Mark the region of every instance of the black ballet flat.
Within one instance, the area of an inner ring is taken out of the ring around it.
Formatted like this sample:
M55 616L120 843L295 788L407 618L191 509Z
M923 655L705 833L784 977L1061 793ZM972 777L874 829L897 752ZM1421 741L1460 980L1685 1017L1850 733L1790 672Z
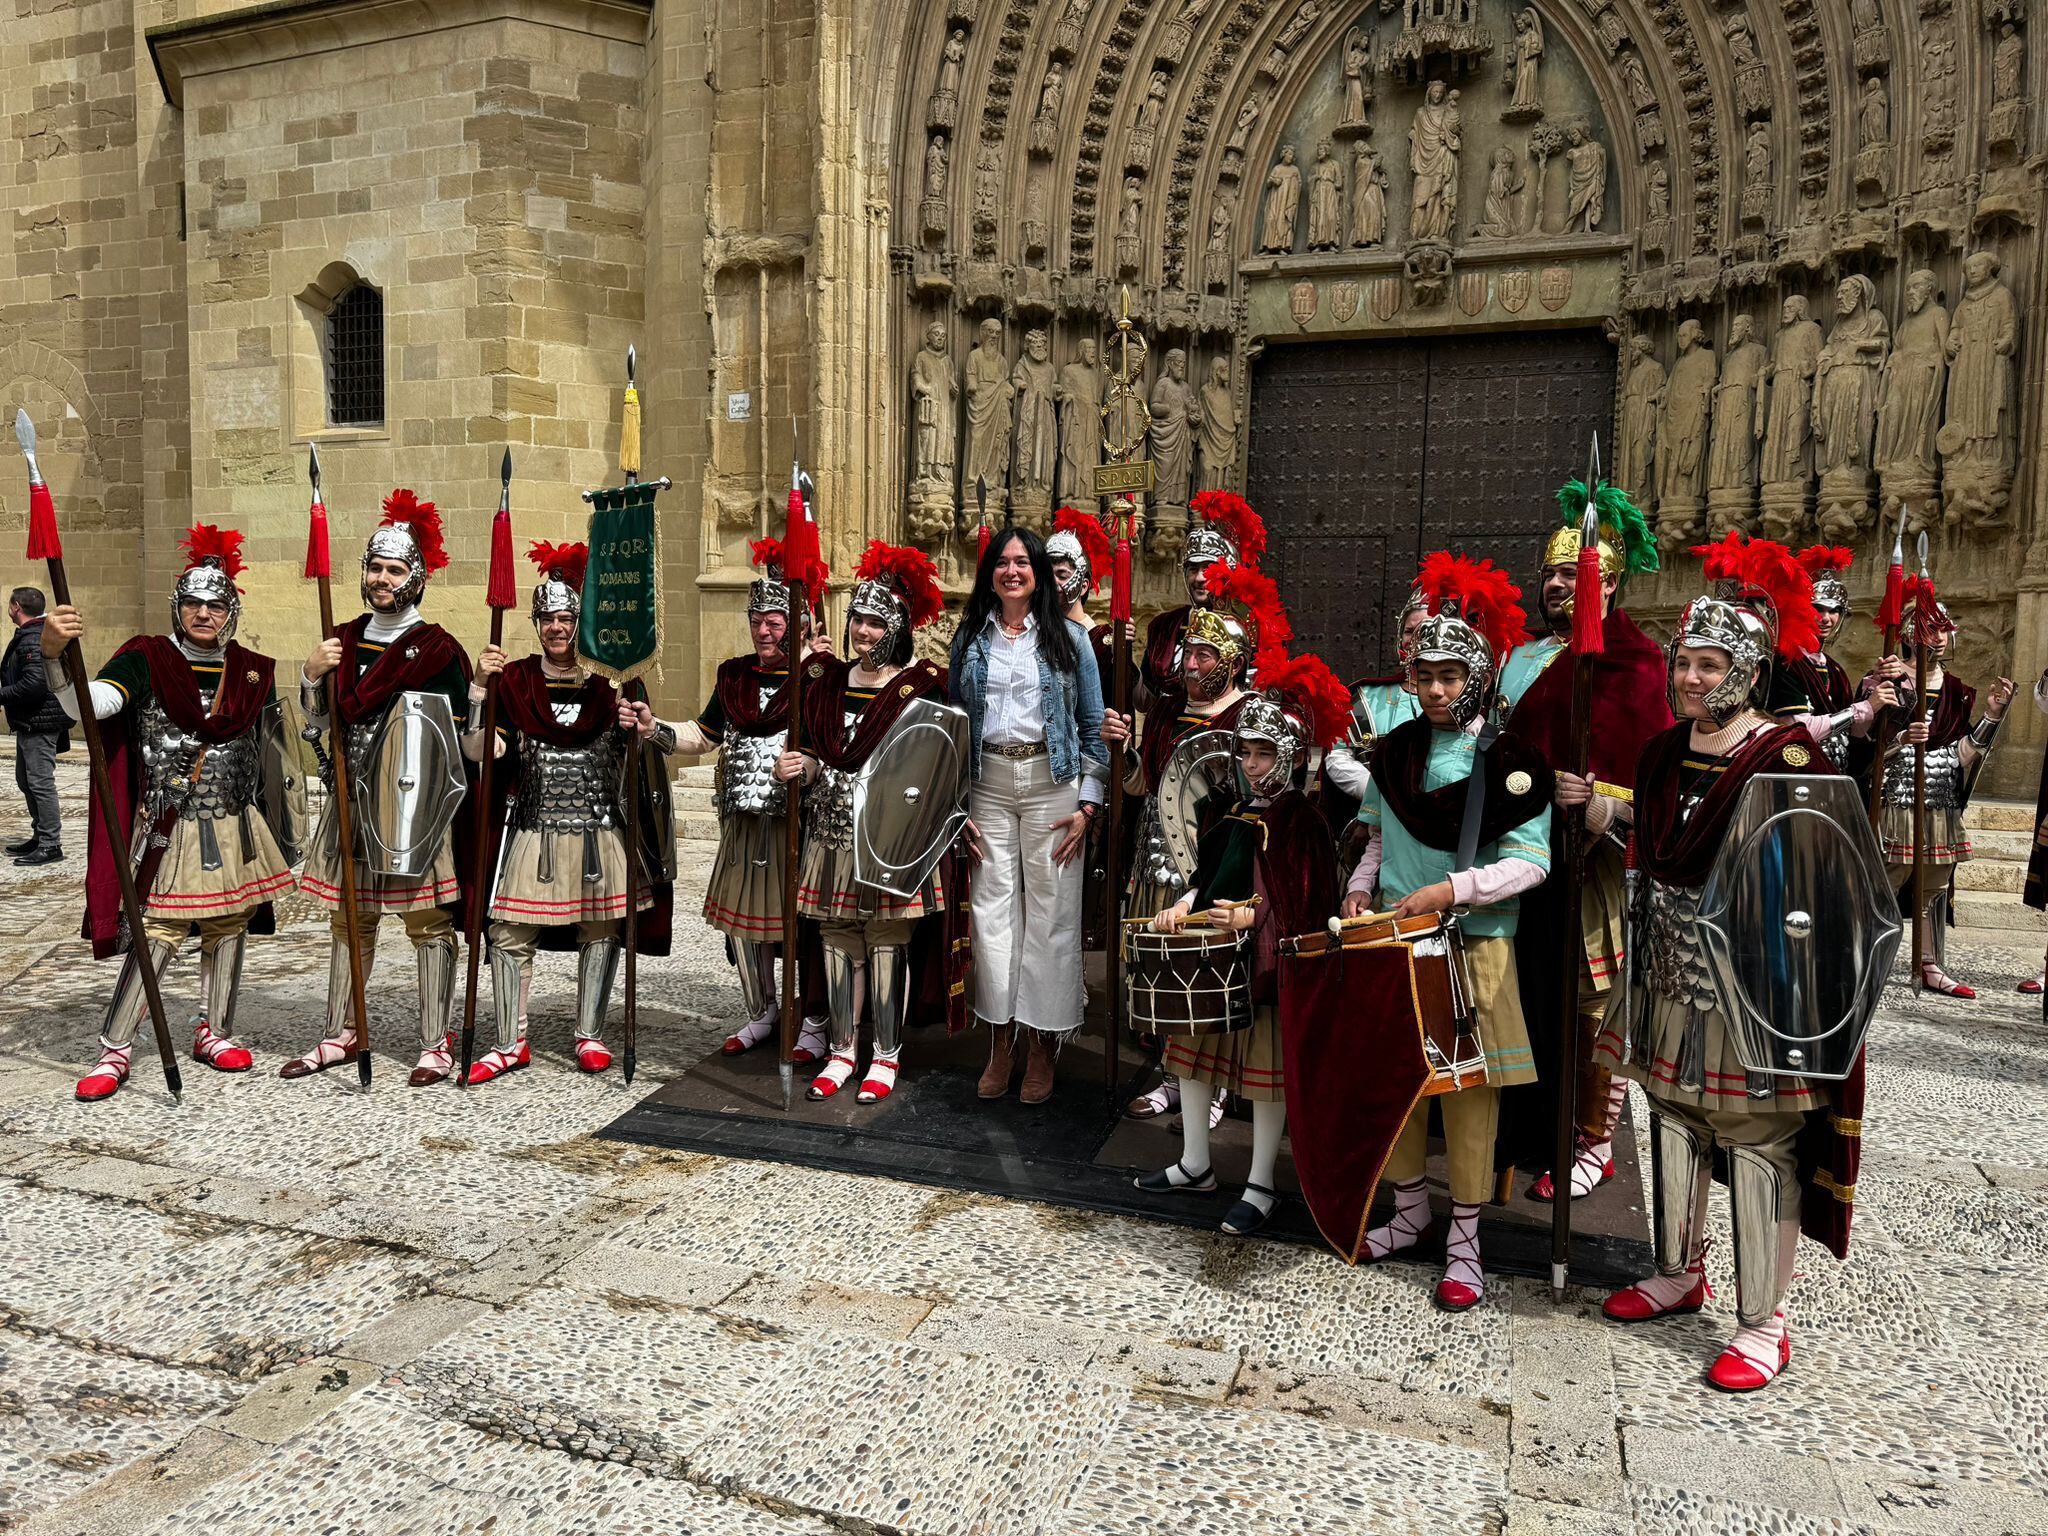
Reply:
M1241 1199L1233 1205L1221 1223L1221 1230L1231 1235L1243 1237L1253 1235L1267 1224L1279 1203L1277 1191L1255 1183L1247 1183L1245 1190L1267 1196L1272 1202L1271 1206L1263 1210L1251 1201Z

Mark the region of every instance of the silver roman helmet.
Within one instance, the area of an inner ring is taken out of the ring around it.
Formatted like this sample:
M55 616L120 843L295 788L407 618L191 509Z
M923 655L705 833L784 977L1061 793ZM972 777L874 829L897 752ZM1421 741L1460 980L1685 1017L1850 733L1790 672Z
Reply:
M587 567L588 553L587 545L577 542L558 545L535 540L529 547L529 557L542 573L542 580L533 588L529 616L537 631L550 613L566 612L573 618L580 617L580 592Z
M1494 655L1485 637L1464 621L1454 605L1448 605L1424 621L1418 631L1414 646L1404 660L1411 667L1419 661L1451 661L1465 664L1469 676L1464 690L1451 706L1454 720L1461 728L1481 713L1491 695L1496 671Z
M1771 651L1772 637L1764 621L1748 608L1714 597L1695 598L1682 612L1667 651L1667 696L1675 715L1682 715L1682 706L1672 676L1679 648L1718 648L1730 657L1730 670L1724 681L1705 697L1704 704L1717 726L1725 725L1749 705Z
M1046 540L1046 555L1052 563L1068 562L1071 573L1059 582L1061 602L1069 606L1083 601L1099 586L1098 566L1107 564L1110 553L1108 536L1098 519L1073 507L1062 507L1055 516L1054 531Z
M245 568L240 551L245 536L240 531L224 529L208 524L197 524L189 529L181 542L188 555L188 564L175 583L171 595L171 615L173 635L189 641L183 626L181 608L186 602L225 604L228 616L215 644L224 647L236 632L242 607L240 592L233 578Z
M856 584L848 598L848 649L852 651L851 620L857 613L885 625L885 635L858 659L872 671L909 660L911 632L932 621L944 608L944 598L935 564L923 551L874 539L867 548L856 568Z
M1276 754L1276 764L1269 773L1257 779L1245 776L1249 789L1254 795L1273 796L1291 785L1297 763L1305 760L1310 740L1308 724L1275 695L1262 692L1248 697L1239 709L1234 734L1238 740L1262 742L1272 746Z
M429 575L447 565L438 512L432 502L420 500L412 490L400 488L383 500L384 519L368 538L361 564L365 579L372 557L400 561L408 566L411 574L395 595L400 608L420 602ZM363 602L370 603L366 579L362 589Z

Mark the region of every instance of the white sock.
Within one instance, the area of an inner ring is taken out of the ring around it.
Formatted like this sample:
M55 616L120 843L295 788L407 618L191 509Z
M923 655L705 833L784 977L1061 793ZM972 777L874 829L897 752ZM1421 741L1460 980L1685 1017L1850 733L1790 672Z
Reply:
M1428 1229L1430 1222L1430 1210L1426 1179L1418 1178L1412 1181L1393 1184L1394 1213L1386 1224L1368 1230L1365 1239L1365 1252L1375 1260L1413 1247Z
M1253 1106L1253 1149L1247 1187L1241 1197L1263 1213L1270 1213L1276 1197L1250 1188L1252 1184L1274 1189L1279 1149L1285 1126L1285 1101L1254 1101Z
M1451 1208L1450 1228L1446 1243L1447 1261L1443 1278L1469 1286L1474 1291L1483 1293L1485 1280L1481 1259L1478 1226L1479 1205L1453 1201Z
M1183 1143L1182 1166L1199 1177L1211 1167L1210 1127L1207 1117L1198 1113L1190 1114L1183 1113ZM1207 1094L1192 1096L1183 1093L1181 1097L1184 1106L1199 1097L1205 1099Z

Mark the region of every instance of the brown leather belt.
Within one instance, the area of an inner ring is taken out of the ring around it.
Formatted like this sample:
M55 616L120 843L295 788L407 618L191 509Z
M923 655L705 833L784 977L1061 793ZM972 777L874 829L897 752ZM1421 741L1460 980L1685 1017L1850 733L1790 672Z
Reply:
M1036 742L1004 745L984 744L983 754L1014 761L1029 760L1046 754L1048 748L1043 740Z

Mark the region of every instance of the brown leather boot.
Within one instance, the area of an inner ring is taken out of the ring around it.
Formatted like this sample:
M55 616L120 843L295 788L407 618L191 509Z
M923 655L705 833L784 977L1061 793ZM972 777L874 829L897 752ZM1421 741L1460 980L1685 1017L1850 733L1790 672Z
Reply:
M991 1048L990 1057L978 1084L978 1096L985 1100L1000 1099L1007 1094L1013 1069L1017 1027L1008 1023L990 1026Z
M1020 1103L1026 1105L1042 1104L1050 1097L1053 1088L1055 1056L1054 1036L1035 1029L1025 1030L1028 1039L1026 1067L1019 1094Z

